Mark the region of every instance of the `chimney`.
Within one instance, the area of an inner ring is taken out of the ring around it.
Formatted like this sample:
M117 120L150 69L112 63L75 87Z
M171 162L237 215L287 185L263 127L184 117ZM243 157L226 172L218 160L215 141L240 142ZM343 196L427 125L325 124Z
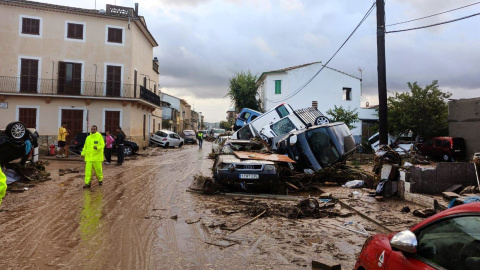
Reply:
M318 110L318 102L316 101L312 101L312 106L313 108Z
M135 3L135 12L138 17L138 12L139 4L137 3Z

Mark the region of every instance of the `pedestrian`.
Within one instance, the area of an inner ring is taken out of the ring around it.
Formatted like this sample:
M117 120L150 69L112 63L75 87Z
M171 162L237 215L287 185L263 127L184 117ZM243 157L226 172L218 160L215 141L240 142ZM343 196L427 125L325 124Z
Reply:
M5 196L7 188L6 179L6 177L4 173L2 171L0 166L0 206L1 204L4 196Z
M198 140L199 148L202 148L203 142L203 133L204 132L200 131L198 133L197 131L197 136Z
M103 176L102 165L104 158L104 150L105 144L103 138L101 134L97 132L97 126L93 125L91 128L91 132L89 136L87 136L81 155L84 156L86 164L85 167L85 184L83 188L91 188L91 182L92 166L95 172L99 185L102 185L103 180Z
M121 127L118 127L116 131L117 133L115 138L115 142L117 146L117 165L122 165L124 160L124 148L125 134L122 130Z
M66 155L65 150L66 142L66 138L69 134L66 128L67 127L67 123L66 122L62 122L62 126L59 128L58 135L58 145L59 149L57 153L57 157L60 158L64 158Z
M106 143L104 151L106 161L105 164L107 164L107 165L111 163L111 155L114 139L111 135L109 131L107 131L106 134Z

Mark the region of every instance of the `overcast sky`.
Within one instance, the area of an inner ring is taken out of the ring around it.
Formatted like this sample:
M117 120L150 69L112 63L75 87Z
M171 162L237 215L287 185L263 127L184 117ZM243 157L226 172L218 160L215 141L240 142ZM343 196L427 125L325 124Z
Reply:
M224 120L231 103L225 95L228 89L228 80L238 72L250 70L255 74L317 61L326 62L346 39L373 3L373 0L150 0L85 0L81 1L65 0L47 0L39 1L85 8L93 8L104 9L106 4L114 4L131 7L138 1L140 15L144 16L149 28L159 45L154 51L154 55L160 59L160 85L163 92L185 99L198 111L203 113L207 122ZM480 16L431 28L386 35L387 87L389 91L407 91L407 82L417 82L423 86L437 79L442 90L451 92L454 98L480 97L480 32L478 28ZM359 67L363 70L363 103L378 104L376 62L376 11L374 11L344 47L330 63L330 67L360 77ZM478 2L474 0L386 0L386 21L387 25L430 15ZM480 12L480 3L470 7L415 22L387 27L387 31L416 27L451 20Z

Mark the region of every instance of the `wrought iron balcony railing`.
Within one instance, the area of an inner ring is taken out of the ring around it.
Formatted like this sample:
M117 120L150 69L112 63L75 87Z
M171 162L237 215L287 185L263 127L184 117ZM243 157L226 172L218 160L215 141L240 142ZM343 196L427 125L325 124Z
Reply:
M0 93L16 93L34 95L52 95L73 96L108 97L139 98L152 103L160 107L160 97L154 93L139 85L137 85L137 89L135 89L134 84L127 84L116 82L105 82L75 81L76 80L66 81L60 81L56 79L43 79L32 77L14 77L0 76Z

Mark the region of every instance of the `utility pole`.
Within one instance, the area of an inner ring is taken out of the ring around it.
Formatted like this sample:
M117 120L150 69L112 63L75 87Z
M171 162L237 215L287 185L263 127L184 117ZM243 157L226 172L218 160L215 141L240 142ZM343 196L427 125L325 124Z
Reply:
M388 145L388 134L387 111L387 99L386 76L386 71L385 48L385 0L376 0L377 22L377 67L378 85L379 107L379 145Z

